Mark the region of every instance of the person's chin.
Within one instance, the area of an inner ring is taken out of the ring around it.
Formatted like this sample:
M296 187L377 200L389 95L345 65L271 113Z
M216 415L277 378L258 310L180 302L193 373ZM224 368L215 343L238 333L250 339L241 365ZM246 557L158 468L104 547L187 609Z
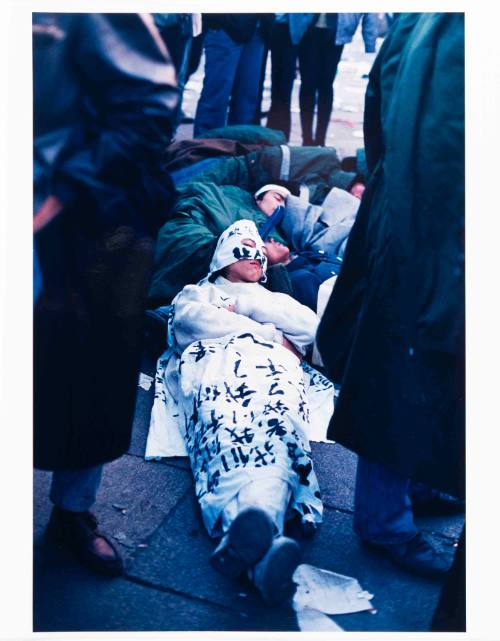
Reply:
M262 273L259 269L259 271L256 270L255 272L247 274L247 282L257 282L261 279L262 275Z

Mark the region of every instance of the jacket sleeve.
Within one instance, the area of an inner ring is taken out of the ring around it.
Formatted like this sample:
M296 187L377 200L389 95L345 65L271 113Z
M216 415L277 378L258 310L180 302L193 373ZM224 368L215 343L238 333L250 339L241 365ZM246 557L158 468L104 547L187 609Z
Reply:
M242 43L248 42L252 37L255 31L260 14L230 13L212 13L210 14L204 14L204 21L207 27L215 29L222 28L235 42Z
M81 14L74 20L72 32L72 62L78 70L88 125L84 145L80 139L77 144L69 147L62 156L59 172L67 178L78 180L94 187L97 181L109 184L126 185L128 181L137 180L137 165L157 166L171 137L173 112L178 100L174 68L153 22L138 14Z
M181 352L195 341L213 338L219 338L228 334L240 332L250 332L272 342L282 343L283 335L272 322L258 322L241 313L232 312L211 302L209 296L209 288L196 285L187 285L173 302L174 306L173 329L176 342Z
M247 316L260 323L272 324L287 337L303 355L307 347L314 342L319 320L316 314L308 307L300 303L288 295L283 293L270 292L262 288L259 296L251 295L238 297L236 304L236 311Z
M364 13L362 19L362 34L365 46L365 53L374 53L376 50L376 41L378 34L378 24L377 17L375 13Z
M357 213L360 201L344 190L333 188L329 193L322 206L301 202L300 198L289 196L287 200L286 212L281 226L285 236L294 250L299 253L310 250L323 252L333 258L338 253L340 244L349 233Z

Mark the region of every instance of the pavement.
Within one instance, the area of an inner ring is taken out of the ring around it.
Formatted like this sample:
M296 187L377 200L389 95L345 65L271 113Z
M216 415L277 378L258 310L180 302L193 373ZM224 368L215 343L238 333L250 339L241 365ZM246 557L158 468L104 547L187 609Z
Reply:
M125 560L126 568L123 577L111 579L98 577L81 568L65 550L44 544L43 534L51 509L49 498L50 472L34 471L34 581L33 628L35 632L71 632L228 631L282 632L299 630L296 614L288 603L278 607L265 607L252 585L228 579L214 571L207 561L215 545L204 529L195 497L191 472L186 457L146 462L143 457L154 390L143 376L138 392L131 446L127 454L106 466L95 510L103 530L114 539ZM442 585L442 580L416 577L399 570L384 558L362 547L352 529L353 501L357 456L336 443L312 443L313 457L325 505L324 521L313 539L303 544L303 562L356 578L364 589L373 594L373 611L334 616L334 621L346 631L422 632L428 630ZM367 80L365 76L374 57L363 54L359 32L352 45L346 46L335 85L336 93L328 142L336 148L341 158L353 154L362 144L363 98ZM419 518L416 523L442 551L452 557L463 523L462 516ZM188 82L183 108L186 115L193 115L203 76L202 67ZM296 82L294 98L291 144L301 144ZM153 375L154 361L145 357L141 368L146 377ZM183 124L178 131L177 138L190 138L192 124ZM269 100L269 76L264 89L264 112Z

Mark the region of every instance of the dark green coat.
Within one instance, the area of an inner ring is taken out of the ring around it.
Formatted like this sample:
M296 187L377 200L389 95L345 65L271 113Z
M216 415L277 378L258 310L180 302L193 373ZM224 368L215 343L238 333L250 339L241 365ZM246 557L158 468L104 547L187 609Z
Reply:
M365 142L371 177L350 235L342 269L320 325L318 342L327 370L335 382L341 383L341 392L329 430L329 437L370 459L392 466L403 474L459 495L464 493L464 41L463 14L404 14L399 18L383 44L370 75L365 104Z
M282 145L267 146L239 157L221 159L205 170L197 174L193 182L212 182L218 185L237 185L243 189L253 192L265 184L281 179L294 183L307 185L309 189L309 201L314 204L321 204L332 187L347 189L356 177L356 173L343 171L336 150L328 147L298 147ZM284 149L290 155L284 158Z

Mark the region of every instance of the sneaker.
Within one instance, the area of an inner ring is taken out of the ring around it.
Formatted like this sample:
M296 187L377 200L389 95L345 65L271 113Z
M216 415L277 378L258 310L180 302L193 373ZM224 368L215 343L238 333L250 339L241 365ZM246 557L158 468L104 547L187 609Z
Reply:
M401 544L393 544L383 545L370 543L365 541L364 544L372 548L382 552L396 565L412 573L424 576L438 576L443 575L449 571L451 564L445 554L438 552L420 532L409 541Z
M120 576L123 572L123 562L118 552L114 546L103 534L98 531L98 524L94 515L90 512L71 512L54 506L45 534L46 540L67 547L74 555L81 564L91 571L108 576Z
M254 567L253 580L263 599L268 605L276 605L293 596L296 587L292 579L294 572L300 562L301 552L298 542L286 537L282 536L276 538L262 560Z
M211 564L217 571L231 578L236 578L258 562L266 554L272 543L274 532L274 523L267 513L260 509L254 508L248 508L239 513L232 523L227 534L223 538L209 560Z

